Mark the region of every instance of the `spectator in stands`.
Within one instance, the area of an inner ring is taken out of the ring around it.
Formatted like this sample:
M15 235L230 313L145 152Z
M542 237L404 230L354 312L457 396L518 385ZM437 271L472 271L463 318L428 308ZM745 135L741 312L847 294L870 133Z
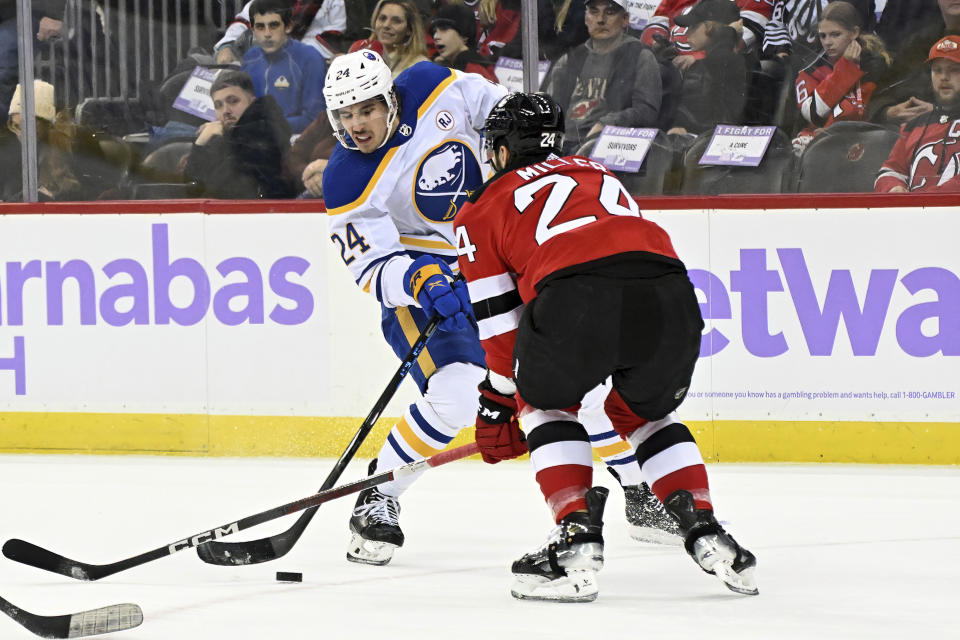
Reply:
M11 103L11 98L18 83L19 73L18 55L19 49L19 42L17 30L17 2L0 2L0 113L7 113ZM32 25L28 27L35 36L34 45L61 37L66 0L33 0L32 5Z
M682 70L688 68L699 56L683 57L692 54L687 38L687 28L676 24L674 18L691 10L700 0L662 0L642 34L642 41L657 52L673 49L672 53L676 56L676 63ZM772 15L773 3L766 0L736 0L740 11L740 18L743 22L742 29L743 51L753 50L762 40L764 30Z
M795 85L798 107L805 124L794 143L795 148L802 149L820 131L838 120L866 120L866 107L877 85L877 80L885 74L890 65L891 58L880 38L863 30L862 18L852 4L841 0L827 4L817 32L824 52L798 75Z
M290 146L290 127L275 99L270 94L257 98L252 80L246 72L229 70L220 73L211 85L211 95L218 120L203 125L188 156L184 173L185 177L198 183L196 195L226 199L289 198L296 195L298 188L285 170Z
M298 0L292 7L292 26L290 37L314 48L328 61L341 51L337 37L347 28L347 14L344 0ZM214 46L217 63L223 64L241 60L252 43L250 10L253 0L249 0L243 7L228 27L224 35Z
M305 190L302 197L322 197L322 177L330 157L338 143L335 137L328 117L325 112L315 120L292 145L288 166L290 175L299 176Z
M797 57L793 68L798 69L805 66L820 53L818 42L818 29L824 9L830 0L776 0L771 19L766 26L762 46L763 54L767 57L785 58L791 56ZM861 22L868 31L872 31L876 23L875 0L849 0L861 17Z
M35 114L37 141L38 196L41 201L58 200L81 200L84 196L82 186L74 175L71 168L72 126L67 110L58 115L55 106L53 85L38 79L34 83ZM18 83L10 103L7 127L16 137L0 154L4 166L0 171L2 182L0 189L0 201L23 201L22 188L21 153L19 146L22 134L22 88Z
M254 0L250 10L256 45L244 55L242 67L253 79L257 96L272 95L280 106L294 134L299 134L320 114L325 112L325 103L322 91L326 73L326 65L322 56L313 48L289 37L292 26L292 18L286 0Z
M478 53L476 49L476 20L473 10L463 5L451 4L441 8L431 21L430 30L438 52L433 61L458 70L480 74L493 82L497 82L491 61Z
M351 52L361 48L371 48L377 50L391 67L394 77L413 64L425 60L426 45L425 32L420 27L426 6L421 8L422 2L415 5L409 2L382 0L374 8L369 23L373 25L374 35L370 38L357 41L351 47ZM326 113L322 113L313 121L292 146L289 162L289 175L299 176L304 188L303 197L322 197L322 177L331 154L337 143ZM388 45L393 54L384 53Z
M718 124L742 124L746 98L747 74L744 57L735 51L742 37L735 27L741 27L739 7L733 0L702 0L687 13L675 17L675 24L687 30L686 37L693 54L702 54L684 73L679 106L673 127L667 133L689 133L698 134L711 130Z
M937 0L886 0L886 4L878 21L876 32L890 51L898 51L906 38L942 23L941 13Z
M401 72L419 62L427 60L426 32L420 12L407 0L380 0L374 10L371 22L373 34L370 38L356 41L350 48L350 52L365 48L374 50L381 55L390 68L394 78Z
M904 124L933 109L933 94L924 62L932 45L947 35L960 35L960 0L938 0L941 20L937 20L918 32L906 38L900 48L894 51L894 62L881 90L876 93L868 111L871 121L899 125Z
M902 126L900 136L889 157L880 170L874 191L890 193L925 191L960 191L960 36L952 35L941 39L931 48L928 58L928 73L934 97L933 109Z
M585 23L585 4L580 0L536 0L537 6L539 51L541 59L555 61L587 40L589 36ZM502 48L499 55L518 59L522 58L522 29L518 29L514 38Z
M476 48L481 55L491 58L497 57L504 46L515 38L521 25L521 0L449 0L448 4L453 5L460 4L473 10L477 21Z
M661 104L662 86L658 64L652 52L636 38L625 33L629 22L625 0L586 0L585 24L590 38L559 59L550 72L544 88L562 107L566 116L566 138L564 151L572 152L608 125L627 127L646 127L657 126Z

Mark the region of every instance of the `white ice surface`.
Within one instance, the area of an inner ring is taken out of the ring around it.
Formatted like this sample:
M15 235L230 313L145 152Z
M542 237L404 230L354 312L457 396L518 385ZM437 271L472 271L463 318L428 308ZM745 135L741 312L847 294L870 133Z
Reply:
M960 569L960 468L833 465L709 465L716 512L736 538L758 556L759 597L738 596L698 569L680 548L637 544L628 538L622 512L622 494L598 465L595 480L612 488L606 516L606 566L600 575L600 599L590 604L530 603L510 597L510 561L541 543L551 524L527 462L511 462L492 467L476 461L462 461L428 471L403 498L401 520L408 542L385 568L357 565L344 560L351 497L324 505L291 554L271 563L235 568L208 566L191 549L94 582L78 582L0 558L0 595L36 614L55 615L122 602L138 602L146 615L142 627L107 637L140 640L211 638L274 639L550 638L742 640L756 638L915 640L960 638L958 574ZM89 564L114 562L309 494L323 482L332 460L236 459L0 455L0 538L19 537ZM286 529L296 515L239 533L234 539L254 539ZM34 637L5 616L0 616L0 640ZM276 583L276 571L303 572L302 584ZM359 477L367 464L354 460L341 482Z

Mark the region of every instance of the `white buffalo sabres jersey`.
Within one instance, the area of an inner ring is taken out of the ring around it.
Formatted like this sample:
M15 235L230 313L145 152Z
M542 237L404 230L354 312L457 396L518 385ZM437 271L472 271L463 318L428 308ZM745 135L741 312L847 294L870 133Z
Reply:
M338 146L323 174L323 189L332 241L360 287L376 296L386 307L407 306L416 302L403 291L403 275L411 261L423 253L436 255L457 266L452 220L470 195L480 187L489 172L481 153L480 131L490 110L508 91L476 74L464 73L423 61L400 74L394 82L400 103L399 123L393 136L379 150L368 154Z

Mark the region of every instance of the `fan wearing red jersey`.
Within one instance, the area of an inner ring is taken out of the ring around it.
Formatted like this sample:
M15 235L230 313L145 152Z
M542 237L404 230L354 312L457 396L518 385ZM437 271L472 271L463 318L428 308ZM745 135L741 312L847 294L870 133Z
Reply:
M607 490L593 485L591 448L586 431L577 420L577 408L586 394L610 377L613 388L605 408L619 434L631 442L654 492L678 523L688 552L702 569L719 577L732 591L756 595L755 556L738 545L714 518L705 467L691 432L674 414L689 388L704 326L694 290L665 230L641 216L637 205L615 175L600 164L579 156L557 157L563 143L564 123L561 109L549 95L513 93L500 100L485 121L485 149L497 174L473 195L454 221L460 271L466 276L488 368L476 424L477 441L488 463L517 456L528 447L538 483L558 526L543 547L513 562L515 598L586 602L597 598L596 574L603 565L602 514ZM527 434L524 446L518 418Z
M932 46L928 57L929 73L935 97L933 110L918 117L902 126L900 136L880 170L875 186L875 191L893 193L923 191L960 192L960 35L944 37Z
M818 26L818 35L824 52L798 75L795 84L796 97L799 110L806 124L795 142L795 146L802 147L821 131L837 121L865 121L867 105L877 86L877 79L887 72L891 59L879 37L863 32L863 17L852 4L842 1L828 3Z

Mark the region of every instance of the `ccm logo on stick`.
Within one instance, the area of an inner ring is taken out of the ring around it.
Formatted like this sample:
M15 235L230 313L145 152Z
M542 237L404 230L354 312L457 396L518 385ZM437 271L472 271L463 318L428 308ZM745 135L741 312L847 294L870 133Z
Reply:
M192 537L188 540L183 540L172 544L168 547L171 554L188 547L196 547L208 541L217 539L230 534L239 532L239 527L237 521L223 528L217 528L197 535Z

